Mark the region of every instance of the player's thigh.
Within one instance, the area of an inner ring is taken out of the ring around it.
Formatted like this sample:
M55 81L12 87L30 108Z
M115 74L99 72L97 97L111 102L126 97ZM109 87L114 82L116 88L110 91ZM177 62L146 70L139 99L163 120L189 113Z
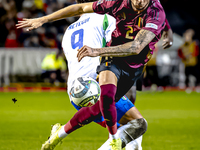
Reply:
M119 121L119 123L123 125L128 123L130 121L134 119L136 119L143 118L143 117L135 106L133 107L126 112Z
M133 85L126 94L127 98L130 99L131 99L132 96L135 100L136 96L136 87L137 86Z
M115 84L113 85L117 86L117 77L116 76L112 71L108 70L103 70L105 71L101 71L99 74L99 83L100 87L102 85L111 84Z
M99 75L99 83L100 87L102 85L109 84L113 84L117 86L117 83L120 77L120 73L121 71L119 67L117 67L114 63L113 65L113 61L111 57L102 57L100 65L97 68L97 72Z
M130 121L134 119L136 119L143 118L139 111L137 109L131 101L125 96L123 96L119 101L115 103L116 108L117 112L117 120L120 124L122 124L120 123L125 124Z

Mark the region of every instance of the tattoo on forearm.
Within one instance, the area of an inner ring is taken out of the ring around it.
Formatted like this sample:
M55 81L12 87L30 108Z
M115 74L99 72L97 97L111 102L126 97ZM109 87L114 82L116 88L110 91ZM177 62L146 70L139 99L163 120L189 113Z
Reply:
M92 52L98 52L100 56L106 56L119 57L123 57L132 55L136 55L140 53L150 42L154 39L155 35L153 32L146 30L140 30L136 36L136 39L135 37L134 41L126 43L122 45L110 47L107 47L99 49L92 49Z

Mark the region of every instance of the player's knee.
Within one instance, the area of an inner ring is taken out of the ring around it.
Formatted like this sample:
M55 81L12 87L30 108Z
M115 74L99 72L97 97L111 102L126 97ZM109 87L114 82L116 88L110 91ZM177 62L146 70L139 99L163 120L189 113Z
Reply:
M134 123L134 120L130 121L131 124L132 122L132 124L137 126L138 124L138 128L142 129L141 130L141 135L145 133L147 129L148 124L147 123L146 119L142 118L138 119L136 119ZM135 124L135 122L136 122L136 123Z
M147 121L143 118L139 118L141 119L135 119L127 123L126 125L122 126L122 128L121 132L118 133L123 140L122 141L122 147L125 147L125 145L132 141L136 139L145 133L147 129Z
M125 129L125 132L133 139L135 139L142 135L146 132L147 128L147 121L143 118L139 118L141 119L136 119L132 120L129 122L127 123L130 125L129 128Z

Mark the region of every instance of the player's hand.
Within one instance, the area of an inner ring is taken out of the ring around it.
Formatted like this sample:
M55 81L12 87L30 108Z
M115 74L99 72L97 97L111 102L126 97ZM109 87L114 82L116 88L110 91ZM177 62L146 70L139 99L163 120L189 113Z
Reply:
M83 58L87 56L91 57L95 57L98 56L98 51L96 51L96 49L91 48L85 45L81 48L79 49L78 50L78 51L77 55L79 63L82 59Z
M27 28L27 31L30 31L37 28L41 26L48 21L44 18L46 17L40 17L42 18L30 19L25 19L25 17L22 21L18 21L18 24L16 24L17 29L22 28Z
M173 42L173 33L171 29L167 30L169 31L164 31L163 34L164 39L163 40L163 44L162 45L163 49L166 49L172 46Z

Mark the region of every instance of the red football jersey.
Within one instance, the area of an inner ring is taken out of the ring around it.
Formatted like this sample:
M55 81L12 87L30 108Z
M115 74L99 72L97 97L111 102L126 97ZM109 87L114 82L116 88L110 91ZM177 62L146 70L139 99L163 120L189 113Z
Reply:
M132 41L135 37L138 32L142 29L148 30L154 33L156 36L140 54L121 58L116 58L114 59L119 59L125 61L128 66L132 68L137 68L147 63L153 53L153 51L155 48L155 44L160 40L161 36L161 32L164 28L166 23L165 22L165 18L166 18L164 10L162 6L159 1L160 0L150 0L150 3L147 8L143 12L139 14L133 10L132 6L131 5L131 0L100 0L98 1L93 3L93 8L94 12L101 14L105 14L106 13L112 16L116 19L116 29L113 31L112 36L112 40L106 45L109 46L114 46L126 43Z

